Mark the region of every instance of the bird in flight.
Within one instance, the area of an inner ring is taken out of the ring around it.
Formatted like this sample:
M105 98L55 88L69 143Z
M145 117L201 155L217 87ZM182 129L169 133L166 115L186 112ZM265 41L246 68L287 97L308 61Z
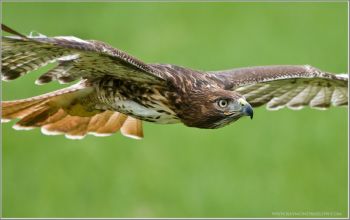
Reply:
M43 35L33 36L25 36L2 24L2 30L14 36L2 36L2 80L7 81L13 80L50 63L55 63L55 67L40 76L35 83L39 85L56 80L61 83L68 83L79 80L79 82L66 88L30 98L2 102L2 122L19 119L13 128L25 130L40 127L42 132L48 135L65 134L66 138L79 139L89 134L100 136L107 136L119 131L125 136L138 139L143 137L142 120L161 124L182 123L187 126L201 128L221 128L245 116L253 117L253 108L265 105L270 110L276 110L285 107L292 109L300 109L306 106L323 109L333 106L348 106L348 74L331 74L308 65L284 65L238 68L229 70L205 72L168 64L147 64L132 56L103 42L92 40L85 40L69 36L47 37Z

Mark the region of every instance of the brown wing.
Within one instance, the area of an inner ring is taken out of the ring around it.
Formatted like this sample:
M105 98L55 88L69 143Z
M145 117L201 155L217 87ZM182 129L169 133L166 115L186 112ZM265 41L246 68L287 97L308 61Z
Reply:
M315 108L327 108L331 106L343 106L348 105L348 74L333 74L327 73L313 67L306 65L302 66L285 65L281 66L266 66L242 68L224 71L210 72L207 75L221 84L226 89L236 91L243 95L252 106L255 107L267 104L267 108L271 110L282 108L286 106L292 109L300 109L305 106L309 106Z
M154 68L131 56L102 42L89 40L89 41L84 40L74 37L47 37L42 35L34 37L30 36L23 36L2 24L2 29L15 35L11 37L2 37L2 79L6 81L15 79L50 63L57 63L56 67L39 77L36 83L41 84L57 80L62 83L67 83L81 78L88 79L92 79L107 76L111 76L123 80L133 81L136 83L165 84L165 76L158 72Z

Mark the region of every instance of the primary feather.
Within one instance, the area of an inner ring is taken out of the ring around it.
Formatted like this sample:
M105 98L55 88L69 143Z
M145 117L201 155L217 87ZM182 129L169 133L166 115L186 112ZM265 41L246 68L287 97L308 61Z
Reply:
M314 108L324 109L333 106L348 106L348 74L333 74L322 71L309 65L299 66L283 65L281 66L266 66L241 68L223 71L209 72L210 77L219 80L224 87L238 92L243 95L252 106L257 107L265 104L269 110L274 110L286 107L293 109L300 109L306 106Z

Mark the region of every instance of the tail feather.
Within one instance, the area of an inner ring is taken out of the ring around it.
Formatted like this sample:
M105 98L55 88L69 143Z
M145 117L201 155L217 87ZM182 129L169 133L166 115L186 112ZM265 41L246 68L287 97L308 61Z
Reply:
M131 117L128 117L121 129L121 133L125 136L132 138L138 139L142 139L143 137L143 132L142 121L139 120Z
M93 117L89 124L88 128L88 132L95 135L100 136L106 136L118 131L124 124L124 123L128 117L126 115L116 112L107 111L102 114L97 115Z
M42 127L42 133L50 135L65 134L67 138L75 139L79 139L83 138L86 134L86 129L91 118L92 117L85 117L66 115L65 117L58 121L51 123L48 124Z
M40 126L44 126L48 124L52 124L57 122L63 119L68 115L67 112L62 109L59 109L57 112L50 117L48 117L45 121L40 124L37 125Z
M92 117L90 122L88 126L88 131L91 132L96 132L106 124L109 118L114 113L110 111L106 111L104 112L99 114ZM99 132L102 134L103 134L103 132Z
M74 86L65 89L43 95L27 99L12 101L8 101L2 102L2 122L6 122L15 119L20 119L13 127L18 130L28 130L37 127L41 127L42 134L51 135L65 134L66 138L76 139L80 139L84 137L88 134L92 134L96 136L108 136L120 130L123 135L129 137L139 139L143 137L142 122L139 120L118 112L107 111L97 112L88 112L80 102L79 104L79 99L90 94L92 89Z
M44 101L40 100L30 101L26 101L18 100L20 101L16 101L2 102L2 119L9 120L17 118L22 118L27 115L31 113L36 107Z
M17 127L36 127L48 118L53 113L57 112L57 108L51 108L47 106L42 106L30 113L24 117L19 121L16 123Z

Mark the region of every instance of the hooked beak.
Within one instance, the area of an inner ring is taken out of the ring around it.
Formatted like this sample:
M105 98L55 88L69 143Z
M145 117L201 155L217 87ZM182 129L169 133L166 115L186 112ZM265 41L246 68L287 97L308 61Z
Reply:
M253 116L253 109L252 107L245 99L241 98L237 100L239 101L238 102L242 105L242 109L241 111L243 115L251 116L250 117L252 120Z

